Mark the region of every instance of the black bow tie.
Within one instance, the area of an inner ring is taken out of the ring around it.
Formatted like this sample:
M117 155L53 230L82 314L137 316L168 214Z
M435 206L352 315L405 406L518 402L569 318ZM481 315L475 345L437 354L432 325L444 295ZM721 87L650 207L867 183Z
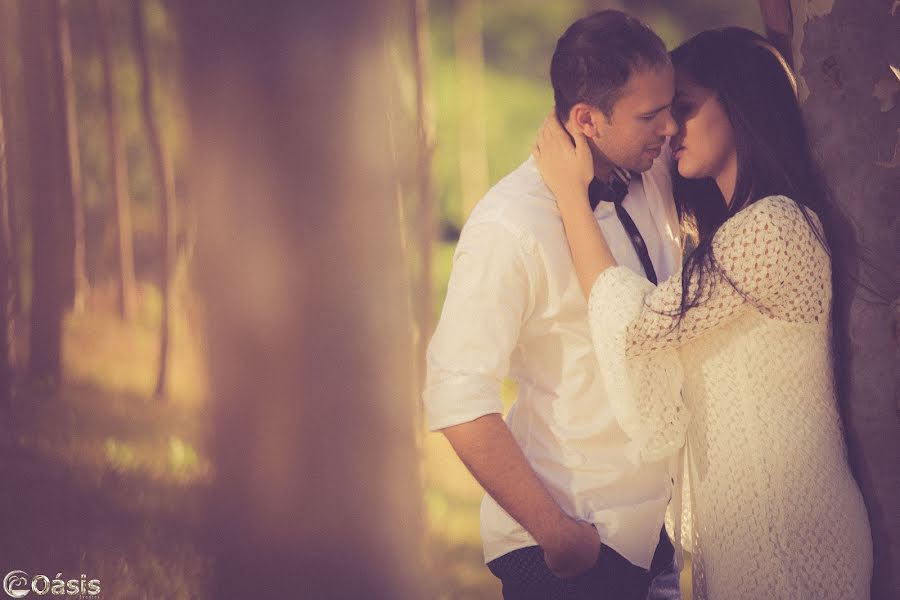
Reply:
M592 210L596 209L600 202L612 202L615 207L616 213L624 229L629 236L647 277L655 286L658 282L656 274L645 243L638 229L623 205L624 200L628 193L629 181L623 173L615 172L610 182L605 183L595 178L589 185L588 194Z
M592 210L596 209L600 202L611 202L617 205L621 204L628 193L628 182L617 176L613 176L612 181L608 182L603 182L595 177L589 185L589 199Z

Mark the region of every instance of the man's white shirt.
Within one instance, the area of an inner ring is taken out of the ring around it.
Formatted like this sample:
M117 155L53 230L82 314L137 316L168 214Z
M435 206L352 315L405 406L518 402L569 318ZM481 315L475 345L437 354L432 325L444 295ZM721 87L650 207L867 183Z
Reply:
M455 254L443 312L427 352L427 376L423 395L429 429L438 430L504 410L499 389L506 375L518 382L518 396L505 420L535 472L565 512L595 524L602 542L636 565L649 569L671 493L672 475L669 462L642 463L626 434L621 429L601 383L587 320L587 302L579 285L556 203L540 176L532 157L492 188L473 211L462 232ZM667 151L646 172L632 181L623 205L642 234L660 282L677 272L680 264L680 232L672 198ZM486 562L536 541L487 494L481 505L481 531ZM643 274L641 263L611 204L602 202L594 212L617 263Z

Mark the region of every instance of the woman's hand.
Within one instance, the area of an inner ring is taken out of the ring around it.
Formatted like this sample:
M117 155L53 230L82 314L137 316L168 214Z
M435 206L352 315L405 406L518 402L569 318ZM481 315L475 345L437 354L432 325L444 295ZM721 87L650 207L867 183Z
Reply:
M574 267L586 299L598 275L604 270L616 264L590 207L588 187L594 176L592 152L584 135L577 131L570 130L568 134L557 119L555 112L551 111L541 128L533 153L544 181L556 199L572 255Z
M572 203L587 203L587 188L594 177L593 158L585 136L573 128L568 133L559 122L555 110L551 110L540 129L533 152L540 172L546 184L555 197L562 210Z

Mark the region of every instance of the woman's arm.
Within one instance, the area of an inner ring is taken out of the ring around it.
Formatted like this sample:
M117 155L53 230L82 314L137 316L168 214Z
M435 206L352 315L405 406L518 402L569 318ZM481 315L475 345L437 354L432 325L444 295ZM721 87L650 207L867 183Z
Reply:
M756 310L768 317L788 322L811 322L827 317L830 282L830 259L794 201L782 196L762 199L730 218L716 233L711 244L717 268L712 270L700 281L695 271L687 285L688 298L699 298L699 303L681 315L682 272L646 291L640 310L628 325L626 353L630 356L649 355L666 348L676 348L712 329L716 329L749 310ZM588 304L595 303L597 312L607 309L614 295L602 289L608 276L596 284Z
M560 202L560 210L566 234L577 276L585 297L589 296L594 283L600 274L609 268L617 266L616 262L587 201L579 202L573 201Z
M554 111L550 112L541 129L533 152L543 179L555 197L560 211L578 279L585 296L589 296L591 288L599 275L607 269L617 264L591 210L588 195L588 187L594 176L593 158L585 136L576 130L566 131L559 122Z

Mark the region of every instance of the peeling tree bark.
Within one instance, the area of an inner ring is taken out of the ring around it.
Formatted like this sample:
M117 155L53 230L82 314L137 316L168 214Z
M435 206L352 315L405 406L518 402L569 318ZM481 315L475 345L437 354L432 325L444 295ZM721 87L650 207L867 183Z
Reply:
M836 332L845 339L838 373L850 458L868 508L872 528L875 556L872 598L888 600L896 599L900 582L900 473L897 467L900 450L897 367L900 308L900 290L896 262L900 253L897 211L900 182L900 83L889 65L900 66L900 2L889 0L791 0L789 8L793 25L792 44L803 110L813 144L836 202L849 218L832 249L845 255L856 241L859 245L858 258L837 266L835 273L835 296ZM783 0L775 13L783 14L789 0Z
M793 68L793 59L792 36L793 28L791 8L788 0L759 0L759 4L768 39L772 42L781 53L789 65Z

